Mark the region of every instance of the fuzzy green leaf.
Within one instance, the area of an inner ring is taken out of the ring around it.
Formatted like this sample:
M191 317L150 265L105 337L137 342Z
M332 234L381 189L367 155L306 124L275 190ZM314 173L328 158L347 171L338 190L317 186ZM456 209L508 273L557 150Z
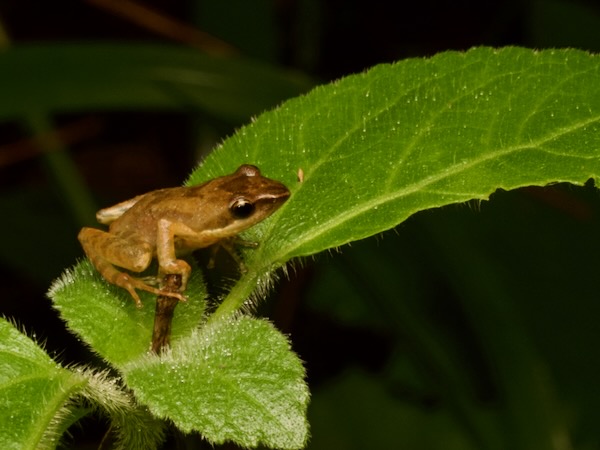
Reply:
M118 368L148 352L151 342L154 318L156 296L145 292L139 292L144 305L142 309L137 308L127 291L107 283L91 265L88 260L84 260L72 269L67 271L53 285L48 294L54 302L54 307L58 310L70 329L82 338L91 348ZM194 270L186 294L189 298L188 302L179 304L175 309L172 328L172 342L188 334L197 326L203 315L205 303L205 293L200 271Z
M255 227L251 233L263 243L256 251L247 254L248 267L255 267L238 284L216 313L215 319L239 309L264 274L294 257L308 255L373 235L395 226L418 211L473 199L486 199L496 190L563 181L580 184L600 174L600 91L599 56L575 50L534 51L513 47L501 49L477 48L464 53L445 52L428 59L413 59L377 66L370 70L315 89L305 96L288 101L278 109L263 115L223 144L190 178L189 184L232 171L242 162L256 163L269 176L283 181L291 190L292 196L273 217ZM303 183L295 179L299 168L304 172Z
M47 436L47 430L55 415L71 395L81 390L86 383L82 376L62 368L30 339L18 331L15 327L2 318L0 324L0 449L37 449L41 442L55 442L59 436Z
M181 342L162 357L149 356L124 369L126 382L134 391L135 395L159 417L171 419L183 432L198 431L210 442L217 443L232 441L244 447L255 447L260 444L273 448L290 449L302 448L307 440L308 428L305 415L309 397L302 364L290 348L289 341L267 321L244 317L208 325Z

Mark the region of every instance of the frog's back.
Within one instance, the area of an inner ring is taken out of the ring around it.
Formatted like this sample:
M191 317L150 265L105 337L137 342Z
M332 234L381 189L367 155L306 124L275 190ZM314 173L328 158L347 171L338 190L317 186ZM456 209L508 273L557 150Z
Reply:
M163 218L181 216L181 200L186 197L188 188L182 187L173 187L153 191L141 196L137 202L110 224L110 232L126 239L140 240L152 244L156 243L156 237L158 221Z

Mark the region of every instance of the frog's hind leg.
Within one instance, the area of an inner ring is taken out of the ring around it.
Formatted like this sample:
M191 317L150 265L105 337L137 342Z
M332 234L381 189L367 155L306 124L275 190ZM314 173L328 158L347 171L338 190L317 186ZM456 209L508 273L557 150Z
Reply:
M115 265L134 272L140 272L146 269L152 260L153 254L150 245L138 242L133 244L126 240L103 231L91 228L83 228L80 232L78 237L86 254L99 273L109 282L127 290L135 301L137 307L141 307L142 303L135 289L144 290L159 295L167 295L181 300L185 300L181 294L164 292L159 289L150 286L138 279L118 270Z

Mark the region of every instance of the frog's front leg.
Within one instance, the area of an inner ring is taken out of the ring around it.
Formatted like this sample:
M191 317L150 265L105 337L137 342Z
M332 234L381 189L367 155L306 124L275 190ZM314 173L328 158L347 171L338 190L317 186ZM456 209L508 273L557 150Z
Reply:
M88 258L104 279L111 283L127 290L135 301L137 307L141 307L142 303L135 289L144 290L159 295L168 295L182 299L182 295L174 293L170 294L150 286L138 279L118 270L115 265L134 272L140 272L146 269L152 260L153 254L151 246L142 242L133 243L107 232L92 228L84 227L79 233L78 238Z
M160 270L163 275L170 274L179 274L182 278L181 290L184 291L187 285L191 271L189 264L183 260L177 259L175 247L175 238L181 239L186 244L183 246L191 250L208 247L224 238L219 230L211 230L197 231L180 222L174 222L167 219L163 219L158 222L156 249Z
M179 222L175 222L165 219L161 219L158 223L156 247L157 256L161 278L165 275L172 274L176 274L181 276L181 292L185 291L191 272L191 268L188 263L183 260L177 258L175 247L175 235L182 237L194 234L194 231L187 226Z

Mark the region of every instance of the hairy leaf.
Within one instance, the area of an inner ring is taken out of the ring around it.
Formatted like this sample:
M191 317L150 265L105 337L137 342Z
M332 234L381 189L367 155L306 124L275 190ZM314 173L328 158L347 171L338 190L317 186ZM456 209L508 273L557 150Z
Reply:
M128 292L121 288L109 285L91 265L88 260L84 260L72 269L65 272L53 285L48 294L53 300L54 307L58 310L70 329L78 335L99 354L117 367L132 361L149 351L152 336L156 297L145 292L139 292L144 304L142 309L137 308ZM172 341L176 340L182 336L189 335L202 319L205 303L204 298L205 294L200 271L194 271L190 280L187 292L190 301L176 305L172 327Z
M309 396L304 379L304 370L298 358L291 350L288 340L266 321L244 317L207 326L173 347L172 351L161 357L150 356L125 368L125 379L136 395L157 416L170 419L184 432L199 431L203 437L214 443L232 441L245 447L254 447L260 444L273 448L291 449L302 448L307 438L306 410Z
M263 244L248 256L248 266L257 266L233 291L216 315L227 314L239 308L264 273L294 257L305 256L373 235L395 226L417 211L474 199L486 199L496 190L563 181L580 184L600 174L600 90L599 57L575 50L534 51L513 47L501 49L478 48L465 52L446 52L428 59L411 59L388 65L377 66L365 73L348 77L285 103L281 108L265 114L224 143L189 180L190 184L231 171L243 161L260 165L266 175L286 182L292 193L291 198L273 217L254 228L253 233ZM302 183L295 178L300 168L304 174Z
M35 449L43 442L55 442L61 436L47 436L47 430L56 413L71 396L85 387L85 380L79 375L62 368L30 339L21 333L11 324L2 318L0 324L0 447L4 449Z

